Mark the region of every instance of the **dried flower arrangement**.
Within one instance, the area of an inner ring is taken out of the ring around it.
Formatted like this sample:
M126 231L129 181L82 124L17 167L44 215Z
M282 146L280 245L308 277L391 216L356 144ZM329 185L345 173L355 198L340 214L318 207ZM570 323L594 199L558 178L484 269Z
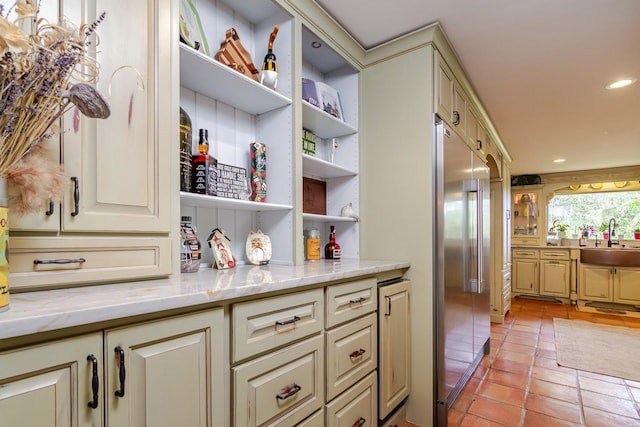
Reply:
M68 182L59 163L51 161L46 149L41 143L60 130L57 123L61 116L75 106L83 114L92 118L107 118L110 114L109 105L92 86L98 79L98 64L88 55L87 50L98 26L106 16L102 14L93 24L76 27L68 21L53 24L38 16L38 0L18 1L6 11L0 4L0 178L6 178L9 183L11 212L24 213L40 210L47 199L56 202L61 200ZM26 32L21 28L29 28L33 30Z

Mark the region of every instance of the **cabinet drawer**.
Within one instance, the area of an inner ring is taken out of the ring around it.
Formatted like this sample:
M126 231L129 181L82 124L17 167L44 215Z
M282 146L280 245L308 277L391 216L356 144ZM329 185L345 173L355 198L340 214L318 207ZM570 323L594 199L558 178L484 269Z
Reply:
M381 427L403 427L406 422L406 408L403 404L394 414L390 416L390 417Z
M326 296L326 327L330 328L376 310L377 304L377 283L375 278L371 278L327 287Z
M237 304L232 307L233 347L233 361L236 362L292 342L321 331L323 327L323 289L319 288L313 290Z
M171 239L158 237L134 238L119 237L115 238L67 238L59 237L55 239L12 236L10 240L10 268L12 292L74 286L166 276L171 273ZM53 260L64 263L45 263ZM44 263L35 263L36 259Z
M355 383L377 367L377 318L375 314L371 314L365 317L342 326L326 333L326 357L327 361L326 384L327 401L332 399Z
M327 427L352 426L373 426L377 425L377 382L376 373L375 371L328 404L326 406Z
M539 259L539 252L538 250L524 249L513 249L512 252L512 257L515 258Z
M515 245L539 245L540 242L538 238L529 238L515 237L515 235L512 239L512 244Z
M235 394L234 405L234 425L240 427L251 427L269 425L292 426L301 421L322 407L324 394L323 381L324 374L323 337L320 335L251 361L232 369Z
M295 426L298 427L324 427L324 407L318 411L311 416Z
M570 259L570 255L569 251L563 250L550 250L542 249L544 250L540 250L540 258L543 259L549 259L568 260Z

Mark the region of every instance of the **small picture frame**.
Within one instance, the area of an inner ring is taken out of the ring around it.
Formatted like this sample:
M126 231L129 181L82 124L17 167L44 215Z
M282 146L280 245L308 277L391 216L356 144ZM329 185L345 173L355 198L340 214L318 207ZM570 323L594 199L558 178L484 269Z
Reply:
M180 0L180 17L179 21L180 37L181 41L194 49L199 51L210 57L209 48L197 10L191 0Z

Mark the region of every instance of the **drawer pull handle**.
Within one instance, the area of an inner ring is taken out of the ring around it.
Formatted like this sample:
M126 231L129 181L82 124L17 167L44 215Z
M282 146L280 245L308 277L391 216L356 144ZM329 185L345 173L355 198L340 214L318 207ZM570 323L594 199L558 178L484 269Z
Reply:
M119 375L120 389L115 391L115 395L122 398L125 394L125 378L126 376L124 350L120 346L116 346L115 350L117 361L117 366L119 370Z
M87 355L87 360L92 362L92 367L92 400L88 403L88 407L95 409L98 407L99 395L99 384L98 365L97 358L93 354Z
M275 324L277 326L281 326L295 323L301 320L301 318L297 316L295 316L291 319L286 321L280 322L282 321L276 321Z
M349 357L353 359L361 356L367 351L363 349L360 349L355 351L351 353L350 353Z
M361 304L365 302L369 298L361 297L355 300L350 300L349 303L352 304Z
M86 262L86 259L82 258L77 258L79 259L58 259L46 260L34 259L33 263L36 265L41 264L66 264L79 263L81 264Z
M287 386L281 391L281 393L276 395L277 400L285 400L299 392L301 390L301 386L298 385L294 383Z
M362 417L361 417L350 427L360 427L364 425L366 423L366 419Z
M54 207L55 207L54 203L51 200L49 203L49 207L47 211L45 213L46 216L50 216L53 215L54 211Z

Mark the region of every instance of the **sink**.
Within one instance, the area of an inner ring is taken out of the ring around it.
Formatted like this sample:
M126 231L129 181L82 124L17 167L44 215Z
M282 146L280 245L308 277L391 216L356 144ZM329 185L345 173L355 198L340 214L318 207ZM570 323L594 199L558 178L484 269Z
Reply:
M620 248L582 248L580 258L581 263L612 266L629 267L640 267L640 249Z

